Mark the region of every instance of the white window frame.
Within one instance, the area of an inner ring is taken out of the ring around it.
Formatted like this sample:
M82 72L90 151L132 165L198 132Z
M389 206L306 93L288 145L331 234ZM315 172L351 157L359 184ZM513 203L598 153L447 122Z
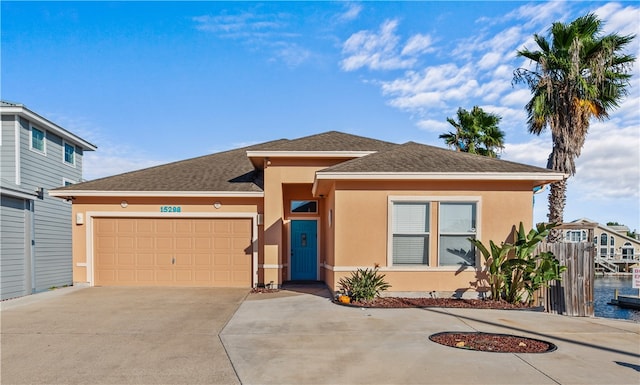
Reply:
M455 236L466 235L470 236L472 235L478 240L477 228L479 220L478 209L478 202L476 201L465 200L463 201L455 200L457 201L451 201L447 199L438 201L438 266L453 266L460 269L460 265L441 265L440 262L441 259L440 250L441 237L444 235ZM475 204L476 211L475 222L475 227L471 229L472 231L465 233L450 233L448 232L446 233L441 230L442 226L442 208L441 210L442 204L446 204L449 203L460 203ZM474 268L478 266L480 262L478 256L477 249L474 254L475 257L473 265L467 265L465 266ZM475 246L471 246L475 249Z
M76 146L73 144L64 140L62 142L62 160L65 165L76 168L76 154L77 156ZM66 146L69 146L73 148L73 162L67 162L66 157Z
M439 211L436 218L432 220L433 216L434 204L445 203L462 203L467 202L476 204L476 239L482 239L482 197L473 195L467 196L446 196L442 195L438 196L418 196L414 195L410 196L397 196L388 196L388 207L387 248L387 267L383 270L404 271L458 271L462 267L459 265L450 265L440 266L438 265L440 258L439 254L440 230L440 220ZM430 261L435 261L435 265L393 265L393 206L395 202L405 202L430 203L430 228L429 234L430 250L436 250L436 255L429 255ZM464 267L470 269L477 269L480 265L480 259L476 250L476 265ZM437 223L437 228L433 225Z
M431 232L432 225L431 221L432 205L432 201L418 200L395 200L391 202L389 217L389 232L388 237L390 238L389 245L389 266L404 267L429 267L431 257L430 252L432 240L432 230ZM393 260L393 252L394 236L398 234L418 237L422 237L427 239L426 245L427 259L426 263L416 264L400 264L394 265ZM395 233L393 224L395 219L393 215L396 204L416 204L425 205L427 208L427 219L428 223L427 230L423 232L413 232Z
M47 131L30 123L29 124L29 149L34 152L44 155L48 154L47 153ZM37 148L33 147L33 131L35 130L39 131L43 133L43 149L41 150Z

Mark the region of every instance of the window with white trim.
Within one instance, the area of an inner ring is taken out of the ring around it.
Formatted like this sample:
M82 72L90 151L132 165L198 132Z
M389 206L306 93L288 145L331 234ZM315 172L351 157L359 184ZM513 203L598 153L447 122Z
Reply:
M401 267L403 266L442 267L456 268L477 265L476 247L468 240L477 238L478 205L480 200L455 197L451 197L440 200L439 197L425 197L423 202L421 198L408 197L389 197L389 266ZM437 218L432 215L437 212Z
M392 261L393 265L429 265L429 202L394 202L392 213Z
M634 250L633 245L629 242L625 242L622 248L622 258L625 259L633 259L634 255Z
M475 248L468 238L475 239L476 233L476 224L477 218L475 202L441 202L439 206L439 260L438 264L441 266L476 266L476 255Z
M600 245L602 246L606 246L608 242L608 237L606 233L603 233L600 237Z
M63 145L64 149L63 158L64 163L68 164L69 165L75 165L75 146L64 141Z
M30 143L30 149L37 151L37 152L46 153L45 131L37 128L31 125L31 130L30 134L31 138Z
M582 242L586 241L587 235L586 231L582 230L568 230L565 235L565 240L568 242ZM594 238L594 243L597 242Z

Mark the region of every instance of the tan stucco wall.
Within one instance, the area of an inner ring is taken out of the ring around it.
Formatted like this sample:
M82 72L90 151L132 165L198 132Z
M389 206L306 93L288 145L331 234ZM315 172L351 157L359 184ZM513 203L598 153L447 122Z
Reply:
M141 213L145 215L152 215L156 217L222 217L240 213L249 215L263 212L262 198L176 198L112 197L75 197L72 207L73 271L73 282L80 283L88 282L87 267L81 265L88 263L87 254L88 237L93 236L87 232L91 229L89 214L96 216L126 216L137 217ZM258 226L258 263L264 259L262 249L263 240L261 236L261 226ZM181 213L164 213L159 210L163 206L180 206ZM77 214L82 214L84 224L77 224ZM215 201L220 203L220 208L214 208ZM121 203L127 201L127 206L123 208Z
M389 196L430 197L445 200L452 197L474 200L478 199L478 238L487 244L489 240L499 243L506 240L511 233L513 226L522 221L526 227L531 227L533 220L531 182L484 182L480 181L464 182L366 182L340 181L336 183L335 200L335 263L331 264L335 271L335 278L327 284L335 289L340 276L349 275L342 270L360 268L373 268L376 263L392 285L392 291L434 291L468 289L477 281L477 272L470 268L458 273L455 267L437 267L438 254L437 233L437 204L431 204L431 218L430 267L421 267L419 272L413 267L388 267L388 225Z
M318 214L295 214L295 217L320 217L320 213L326 212L324 199L312 196L311 191L316 171L344 161L340 159L270 158L265 164L264 177L264 190L265 194L264 207L265 250L264 255L264 278L266 283L273 282L279 285L288 278L288 221L293 217L289 211L289 200L312 199L318 199ZM321 237L320 243L321 255L326 250ZM321 219L318 224L322 235L323 223Z

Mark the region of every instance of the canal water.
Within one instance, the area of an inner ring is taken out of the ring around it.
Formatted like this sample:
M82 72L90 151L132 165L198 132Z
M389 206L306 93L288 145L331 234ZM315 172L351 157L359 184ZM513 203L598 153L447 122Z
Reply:
M618 289L619 295L638 295L638 289L632 288L632 281L631 277L617 277L607 276L605 277L596 277L594 284L594 315L598 317L622 319L631 320L636 322L640 322L640 310L627 309L612 305L607 305L614 296L615 289Z

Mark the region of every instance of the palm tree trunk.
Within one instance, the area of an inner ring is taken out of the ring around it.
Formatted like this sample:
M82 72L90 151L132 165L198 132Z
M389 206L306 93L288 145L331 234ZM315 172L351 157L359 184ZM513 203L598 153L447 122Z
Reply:
M549 212L548 216L549 222L559 224L563 223L563 215L566 202L566 179L551 184L549 198ZM554 227L549 234L548 239L549 242L557 242L562 240L562 231Z

